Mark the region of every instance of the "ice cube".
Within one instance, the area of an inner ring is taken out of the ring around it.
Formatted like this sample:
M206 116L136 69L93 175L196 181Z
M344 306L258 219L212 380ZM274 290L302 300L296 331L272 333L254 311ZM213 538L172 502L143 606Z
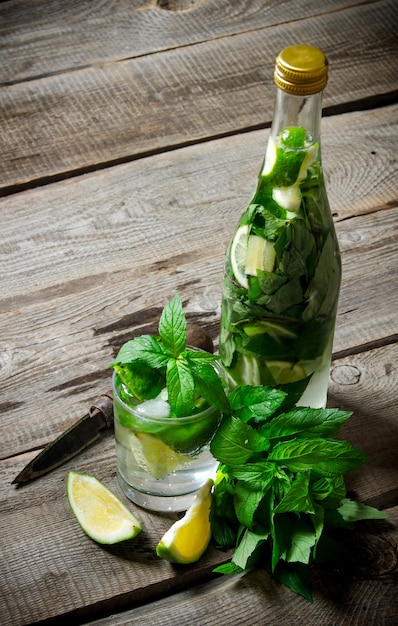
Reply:
M146 417L153 418L165 418L169 417L170 412L171 408L169 404L165 401L161 399L156 398L145 401L141 403L135 407L135 411L142 415Z

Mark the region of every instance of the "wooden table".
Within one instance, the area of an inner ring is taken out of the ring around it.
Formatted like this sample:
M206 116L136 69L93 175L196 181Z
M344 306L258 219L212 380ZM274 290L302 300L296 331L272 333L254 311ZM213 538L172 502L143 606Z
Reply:
M286 0L127 0L109 1L11 0L0 3L0 161L1 271L0 327L1 425L0 454L0 612L2 624L189 625L398 625L397 574L398 507L397 330L397 281L398 15L396 0ZM347 486L360 500L389 512L389 522L362 524L349 543L349 552L359 558L353 567L315 570L313 605L276 583L268 574L255 570L236 577L216 577L211 570L231 556L212 546L196 565L175 567L155 556L154 547L172 521L140 511L145 530L135 540L112 547L100 547L83 534L73 518L65 496L65 478L70 469L93 474L122 497L116 479L113 434L49 475L18 489L10 481L41 448L85 413L92 400L110 385L110 363L123 342L138 334L155 332L161 308L178 291L182 296L189 321L201 323L217 340L223 258L229 238L253 188L266 145L274 105L273 68L276 55L285 46L301 42L321 46L330 60L330 80L324 97L323 158L327 184L343 257L343 279L330 380L329 405L355 412L341 434L370 455L371 461L348 477Z

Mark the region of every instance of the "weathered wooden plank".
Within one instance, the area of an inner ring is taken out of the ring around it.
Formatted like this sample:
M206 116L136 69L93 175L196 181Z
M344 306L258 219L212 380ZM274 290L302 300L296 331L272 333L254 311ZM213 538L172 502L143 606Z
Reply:
M363 534L350 544L350 557L356 557L357 568L347 564L340 570L316 572L314 578L314 603L310 604L278 584L266 573L260 570L252 570L242 575L220 578L142 607L89 622L93 626L171 626L175 624L182 626L216 626L220 624L263 626L267 624L282 626L293 624L297 626L317 626L321 624L337 624L341 626L361 626L365 623L380 626L391 626L398 621L398 606L396 600L396 590L398 582L397 571L398 507L389 512L396 528L388 530L387 524L381 536ZM368 560L367 571L364 567L364 549Z
M351 442L368 455L369 459L364 466L348 475L346 482L347 488L355 494L359 494L359 499L379 508L385 508L398 504L398 459L396 453L398 442L398 425L396 405L391 389L398 389L398 344L395 343L375 350L371 350L333 361L329 382L328 405L352 412L351 417L341 431L341 437Z
M223 38L119 62L114 62L8 86L0 90L0 105L2 112L2 159L0 165L0 187L10 190L14 185L27 185L53 177L69 175L102 165L132 159L142 154L270 123L274 102L273 69L275 57L282 47L298 41L310 42L323 48L329 57L331 67L330 82L325 95L325 106L344 104L397 90L398 83L394 65L391 61L397 52L396 21L396 3L391 0L376 2L272 27L258 29L232 37ZM352 52L356 49L364 50L360 57Z
M0 4L0 37L3 62L0 67L0 83L9 84L65 71L134 57L244 32L252 29L267 28L285 22L287 17L291 21L339 10L361 4L361 0L325 0L321 5L315 0L309 0L303 5L290 0L282 4L275 0L253 0L249 3L238 0L200 0L178 1L152 0L146 3L141 0L120 0L116 3L70 0L66 3L58 0L45 0L40 2L9 0Z
M130 602L144 602L166 592L188 587L192 582L208 578L216 564L228 559L228 554L211 547L199 563L189 568L177 568L156 556L155 547L160 539L176 518L149 514L131 504L122 496L116 480L113 439L108 435L91 458L85 451L73 465L69 464L38 481L16 489L8 483L12 462L7 461L0 464L1 482L0 511L0 544L2 556L0 567L2 590L0 597L0 612L4 624L17 625L30 623L79 609L83 613L99 611L105 606L110 609L126 605ZM122 498L141 520L144 530L134 540L111 546L100 546L85 536L70 511L65 494L66 471L71 468L93 474Z
M120 496L115 477L113 443L108 435L95 452L86 451L79 458L30 485L16 489L8 483L17 463L16 459L0 462L1 563L2 593L0 604L2 617L14 626L30 623L68 612L70 620L93 617L155 600L207 580L216 564L227 561L232 552L221 552L212 546L197 564L187 567L175 567L157 558L154 551L157 541L174 520L141 511L131 503L127 505L142 519L143 531L135 540L112 547L98 546L84 535L69 510L64 492L66 474L69 469L93 473ZM225 579L221 585L210 582L203 591L211 597L213 591L225 589L227 601L219 599L207 613L206 622L193 599L203 597L200 588L175 598L175 613L167 613L169 620L186 610L192 624L213 623L217 616L228 616L233 624L240 624L246 610L250 617L258 615L258 606L247 609L253 601L252 593L259 594L258 601L264 604L265 615L272 615L280 607L287 606L298 611L296 624L317 624L316 617L328 615L341 593L341 614L357 619L364 609L364 596L371 592L374 596L374 602L385 603L385 615L389 615L393 605L392 591L396 582L396 538L397 508L387 510L395 526L392 530L380 521L377 535L362 533L349 539L350 555L355 550L360 558L342 569L315 571L315 603L312 607L264 574L249 574L250 584L243 584L237 579ZM127 614L127 623L158 623L162 613L162 602ZM367 476L362 473L358 488L360 498ZM372 388L364 394L364 403L370 400ZM311 620L304 622L305 610L310 610ZM382 608L369 602L372 612ZM241 605L241 610L236 613L235 602ZM177 620L185 625L191 622ZM262 581L259 588L255 581Z
M44 444L85 412L89 404L110 382L109 366L120 345L135 333L154 332L161 307L178 290L184 298L188 315L200 322L217 338L223 257L231 232L248 198L260 166L267 132L259 131L161 155L0 200L2 231L0 266L3 284L0 302L1 369L2 395L0 406L2 417L1 458ZM324 119L324 162L343 255L344 273L334 351L351 350L370 342L375 344L396 333L397 296L395 267L397 210L393 209L396 190L395 138L396 107ZM381 313L376 320L370 312L376 309Z

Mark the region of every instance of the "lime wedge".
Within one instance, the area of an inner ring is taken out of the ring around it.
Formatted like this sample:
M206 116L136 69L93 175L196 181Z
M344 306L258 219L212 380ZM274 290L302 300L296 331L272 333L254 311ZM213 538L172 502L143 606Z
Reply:
M266 363L267 367L273 378L276 384L286 384L296 382L305 378L306 377L306 373L304 369L301 365L297 364L293 364L289 362L285 361L270 361Z
M212 500L212 490L213 482L210 478L202 487L197 494L193 503L186 512L183 518L174 523L161 539L156 548L156 552L158 556L173 563L189 564L197 561L203 554L207 548L211 539L210 512Z
M277 187L273 188L272 195L273 200L280 206L288 211L297 212L300 207L302 197L300 189L298 185L294 185L287 187Z
M92 476L71 471L68 473L66 490L69 504L72 511L84 532L95 541L102 544L113 544L135 537L141 530L141 523L124 505L118 498L99 481Z
M130 440L131 447L138 465L149 472L155 479L161 479L178 467L184 463L191 462L193 457L183 455L175 451L155 436L144 432L132 433Z
M249 229L248 225L242 225L237 230L231 245L230 257L233 274L238 283L244 288L249 289L249 285L245 270L246 264L246 256L248 241Z

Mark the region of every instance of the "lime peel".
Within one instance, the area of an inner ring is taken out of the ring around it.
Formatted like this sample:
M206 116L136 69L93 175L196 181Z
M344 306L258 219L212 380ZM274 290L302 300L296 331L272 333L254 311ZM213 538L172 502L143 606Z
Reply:
M92 539L98 543L105 544L113 544L133 538L141 531L141 523L109 489L93 476L70 471L67 477L66 489L69 505L83 531Z
M156 552L159 557L173 563L186 564L192 563L198 561L207 548L211 539L210 511L212 500L212 489L214 481L210 478L201 488L196 495L194 502L188 509L183 517L172 525L159 542L156 548Z

